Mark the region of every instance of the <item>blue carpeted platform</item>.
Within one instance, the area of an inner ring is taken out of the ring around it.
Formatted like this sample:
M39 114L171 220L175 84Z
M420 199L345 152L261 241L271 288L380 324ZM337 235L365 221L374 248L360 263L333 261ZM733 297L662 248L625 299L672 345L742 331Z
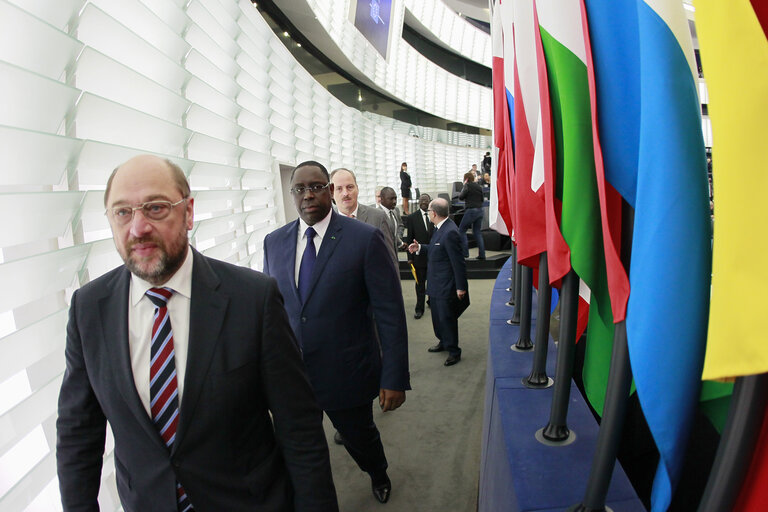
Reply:
M522 383L522 378L529 375L532 363L533 351L523 353L510 350L519 337L519 327L507 324L506 320L512 316L513 308L505 305L511 295L508 291L511 261L508 261L499 273L493 293L490 316L489 355L487 371L482 460L481 461L478 511L483 512L561 511L581 501L585 491L596 443L598 426L574 383L571 389L567 425L575 433L576 441L565 446L547 446L538 442L533 435L548 423L553 389L528 389ZM615 512L640 512L645 510L621 467L617 462L605 504ZM557 352L550 337L546 371L550 377L554 377ZM535 332L536 295L534 290L533 304L532 339Z

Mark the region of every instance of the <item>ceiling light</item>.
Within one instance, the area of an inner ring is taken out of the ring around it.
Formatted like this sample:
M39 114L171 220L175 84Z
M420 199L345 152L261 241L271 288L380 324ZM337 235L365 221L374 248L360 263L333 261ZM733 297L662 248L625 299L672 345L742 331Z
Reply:
M284 37L290 37L290 34L286 31L284 31L283 34Z

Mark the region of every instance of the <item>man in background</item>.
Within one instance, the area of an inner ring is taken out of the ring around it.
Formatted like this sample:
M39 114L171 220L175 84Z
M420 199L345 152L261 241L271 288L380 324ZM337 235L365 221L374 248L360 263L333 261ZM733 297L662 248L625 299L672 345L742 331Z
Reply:
M394 242L390 228L387 221L387 217L381 209L364 205L358 202L359 189L356 180L356 176L352 171L345 168L339 168L330 173L330 180L334 187L334 199L339 213L345 216L359 220L380 229L385 237L390 254L396 267L398 263L397 255L394 249Z
M448 351L449 357L444 361L444 366L451 366L459 362L461 358L458 336L458 317L461 311L462 301L468 301L467 290L466 264L462 252L462 243L458 228L449 217L449 205L446 199L438 198L430 202L429 209L431 220L435 227L430 243L422 244L414 240L409 246L408 251L413 254L425 254L428 259L426 294L429 295L434 331L439 343L428 349L429 352L437 352Z
M396 207L397 199L397 195L394 189L390 187L383 187L381 191L381 207L386 215L388 224L392 234L394 242L394 248L396 251L407 246L402 239L404 227L400 213Z
M193 199L183 171L172 162L146 154L132 158L112 172L103 198L114 241L124 265L86 284L72 295L65 351L66 367L59 397L56 456L63 511L97 511L107 422L113 431L116 484L125 512L213 510L276 510L315 511L338 510L320 410L316 403L275 280L251 270L208 258L189 247L187 232L193 228Z
M434 226L429 218L429 214L428 209L431 198L428 194L422 194L419 198L418 209L406 217L405 223L407 232L409 238L416 241L420 244L429 244L434 228ZM415 270L415 289L417 298L414 316L415 319L420 319L423 315L425 308L425 289L427 274L427 254L413 254L409 253L408 258Z
M298 164L291 175L291 192L299 215L298 219L270 233L264 240L264 271L277 279L291 324L302 350L304 362L318 401L343 439L344 446L360 468L370 476L373 494L380 503L388 501L392 485L387 473L388 464L379 433L373 419L372 400L376 396L383 411L396 410L405 400L405 391L410 389L408 363L407 330L400 282L387 250L381 230L336 213L331 206L334 187L324 166L314 160Z

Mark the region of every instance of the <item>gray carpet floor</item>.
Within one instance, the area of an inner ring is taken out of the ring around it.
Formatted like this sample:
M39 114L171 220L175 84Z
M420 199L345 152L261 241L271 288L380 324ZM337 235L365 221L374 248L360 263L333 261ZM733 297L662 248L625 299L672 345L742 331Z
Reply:
M472 512L476 510L477 500L485 378L487 353L489 307L494 279L469 281L471 305L459 320L459 342L463 352L460 363L450 367L443 366L447 353L428 353L427 348L436 343L429 311L419 320L414 319L415 294L413 281L403 281L403 293L408 324L410 368L412 390L407 393L405 404L396 411L382 413L375 402L374 418L381 433L389 465L388 473L392 482L392 493L388 504L379 504L372 495L369 476L359 469L343 447L333 443L334 429L326 417L325 425L337 493L341 512L387 511L392 512Z

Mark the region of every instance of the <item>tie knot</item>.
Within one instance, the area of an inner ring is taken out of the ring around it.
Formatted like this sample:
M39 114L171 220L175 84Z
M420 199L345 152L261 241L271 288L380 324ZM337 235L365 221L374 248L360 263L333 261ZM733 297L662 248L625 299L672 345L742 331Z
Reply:
M312 228L311 226L307 228L305 232L305 235L308 240L312 240L315 236L317 234L313 227Z
M166 307L169 299L170 299L174 292L171 288L163 287L165 288L150 288L146 293L146 294L156 307L160 308L162 307Z

